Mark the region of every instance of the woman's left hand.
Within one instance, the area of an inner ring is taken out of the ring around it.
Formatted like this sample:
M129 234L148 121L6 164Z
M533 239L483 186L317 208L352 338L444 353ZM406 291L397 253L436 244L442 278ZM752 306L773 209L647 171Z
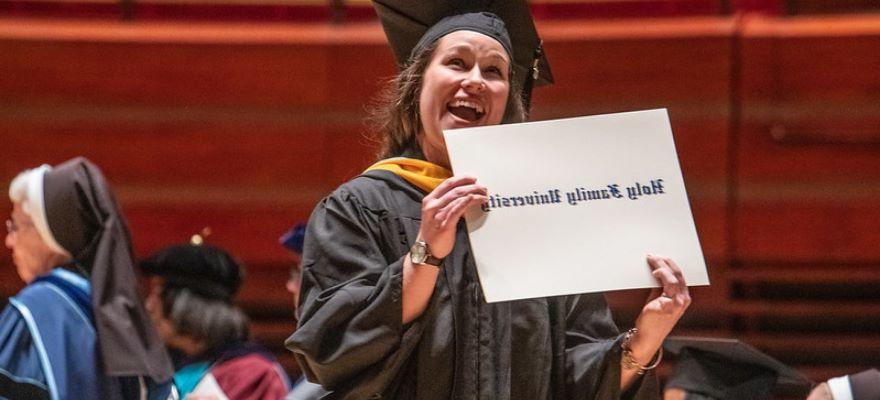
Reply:
M692 301L682 272L675 262L668 258L650 255L646 258L656 280L660 283L661 287L652 291L647 303L643 308L636 321L635 325L637 332L630 337L629 348L636 363L642 366L647 366L653 362L655 356L666 337L673 329ZM626 389L636 379L637 375L635 369L628 369L622 362L621 367L621 388Z
M654 339L650 341L661 343L671 331L691 303L691 297L681 269L673 260L664 257L649 255L647 260L655 279L662 285L652 291L647 304L643 308L636 322L636 326L639 330L639 334L645 339Z

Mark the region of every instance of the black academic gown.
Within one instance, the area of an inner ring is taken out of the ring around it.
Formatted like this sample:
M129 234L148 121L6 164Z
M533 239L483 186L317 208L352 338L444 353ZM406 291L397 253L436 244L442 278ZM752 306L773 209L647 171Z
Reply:
M620 394L620 336L602 294L591 294L533 299L487 304L481 292L464 222L458 226L456 244L438 278L430 303L424 313L411 324L402 325L402 262L419 231L421 202L425 194L389 171L370 171L341 186L317 206L308 224L304 250L299 327L285 344L292 350L310 381L320 383L333 392L325 398L356 399L379 398L432 400L449 399L660 399L657 379L650 373L636 382L628 394Z

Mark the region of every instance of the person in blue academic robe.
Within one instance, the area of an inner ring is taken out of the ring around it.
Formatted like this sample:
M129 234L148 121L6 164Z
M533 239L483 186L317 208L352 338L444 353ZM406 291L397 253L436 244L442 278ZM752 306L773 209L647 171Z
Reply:
M100 170L86 159L76 158L53 168L47 165L20 173L11 183L9 193L14 209L7 221L6 247L11 250L16 272L27 285L11 299L0 316L0 399L163 399L176 398L171 379L171 363L147 315L138 293L127 226Z
M15 296L9 299L9 305L0 316L0 363L3 369L0 373L0 392L10 398L44 399L65 397L60 394L76 393L83 398L99 398L99 386L95 346L96 338L90 297L90 284L84 277L62 268L52 269L49 274L38 277Z

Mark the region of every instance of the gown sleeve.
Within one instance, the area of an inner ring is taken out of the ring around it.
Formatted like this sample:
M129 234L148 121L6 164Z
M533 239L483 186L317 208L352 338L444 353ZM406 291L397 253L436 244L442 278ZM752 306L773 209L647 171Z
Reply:
M33 339L25 321L17 309L8 305L0 315L0 398L19 399L49 399L49 391L40 361L38 352L33 343Z
M386 392L417 343L422 331L419 321L403 326L402 321L402 277L403 259L395 245L400 246L399 231L390 220L387 211L366 208L353 194L341 188L321 202L313 213L308 224L304 251L298 328L285 344L293 351L309 381L315 382L334 392L333 398L367 398Z
M584 294L565 297L566 304L565 363L567 392L570 399L632 399L636 400L659 399L659 384L653 369L635 381L627 391L622 393L620 389L620 378L621 344L623 337L614 322L609 308L602 294Z

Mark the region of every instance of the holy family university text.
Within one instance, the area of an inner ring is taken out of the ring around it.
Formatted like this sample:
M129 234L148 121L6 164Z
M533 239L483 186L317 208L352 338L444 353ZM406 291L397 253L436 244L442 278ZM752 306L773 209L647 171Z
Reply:
M652 179L646 185L638 182L628 186L622 186L616 183L610 184L597 188L588 188L580 187L566 192L559 189L549 189L541 191L535 190L531 194L511 196L507 196L499 194L490 194L488 201L482 206L483 212L498 208L522 207L552 205L567 203L574 206L584 202L619 199L638 200L645 196L655 196L665 194L664 179Z

